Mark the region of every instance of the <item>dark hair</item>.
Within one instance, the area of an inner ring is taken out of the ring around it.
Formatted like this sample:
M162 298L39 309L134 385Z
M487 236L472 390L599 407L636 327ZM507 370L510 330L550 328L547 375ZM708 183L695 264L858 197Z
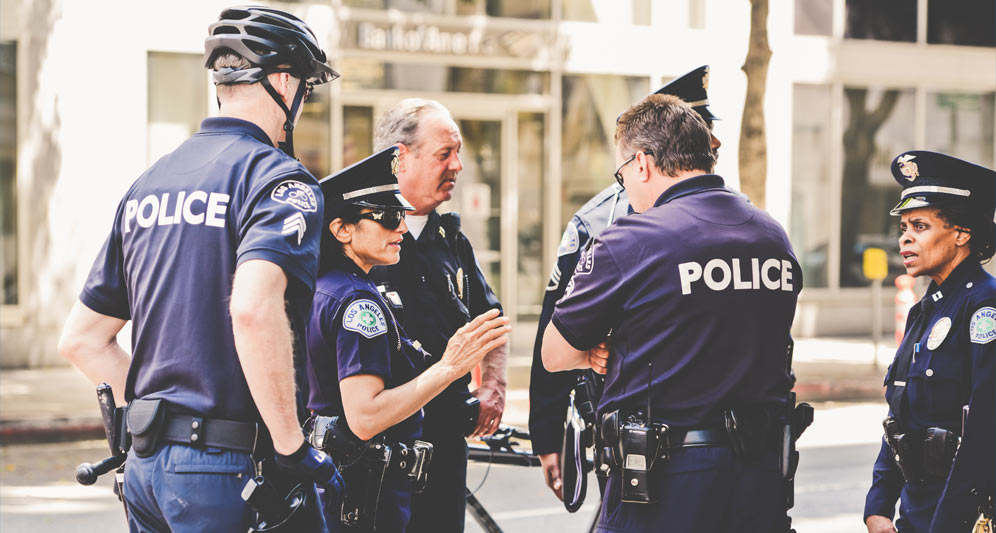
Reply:
M353 204L345 204L339 208L334 218L326 223L322 229L321 244L321 260L323 267L323 271L328 265L345 260L349 261L345 254L343 245L331 232L328 227L329 223L337 218L342 220L345 223L356 223L360 220L359 216L364 206Z
M711 148L711 133L704 119L686 103L676 96L664 94L652 94L626 109L617 122L615 139L631 152L644 151L653 154L655 164L660 171L672 177L682 171L701 170L712 172L717 158Z
M981 262L985 262L992 258L996 252L996 246L994 242L996 238L996 227L987 213L980 213L969 206L949 204L937 206L937 215L949 226L964 229L971 235L969 243L972 257Z

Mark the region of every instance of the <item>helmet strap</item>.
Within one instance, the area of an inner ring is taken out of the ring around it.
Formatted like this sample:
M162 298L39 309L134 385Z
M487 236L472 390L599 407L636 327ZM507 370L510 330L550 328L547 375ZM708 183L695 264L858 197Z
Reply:
M290 109L287 108L282 98L272 86L268 80L268 77L264 76L260 81L263 86L273 99L284 112L286 117L283 127L285 134L285 140L278 143L279 148L289 156L294 157L293 135L294 125L294 119L301 104L307 88L306 80L302 79L299 84Z

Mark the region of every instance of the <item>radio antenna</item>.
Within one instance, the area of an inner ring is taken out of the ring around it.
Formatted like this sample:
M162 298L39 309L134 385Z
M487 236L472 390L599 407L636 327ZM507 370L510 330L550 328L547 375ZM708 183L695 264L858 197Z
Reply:
M652 371L652 362L648 362L648 378L647 401L647 425L652 423L651 409Z

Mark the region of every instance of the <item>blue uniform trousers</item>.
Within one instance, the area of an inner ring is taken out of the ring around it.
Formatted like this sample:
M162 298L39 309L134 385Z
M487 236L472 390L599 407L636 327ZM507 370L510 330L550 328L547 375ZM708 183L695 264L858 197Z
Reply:
M945 480L933 480L920 485L904 484L900 498L899 515L895 525L899 533L927 533L929 529L936 507L944 488Z
M199 449L177 444L165 444L149 457L139 459L132 450L126 462L124 489L129 517L130 532L222 532L245 533L253 524L254 513L241 498L241 492L247 481L255 475L254 464L249 453L210 448Z
M407 531L413 533L459 532L464 530L466 507L466 487L468 452L466 441L463 436L455 434L451 427L440 428L430 424L425 424L420 439L434 444L426 488L412 498L412 514Z
M656 502L651 504L621 503L621 474L617 469L609 477L597 528L597 532L724 533L773 533L784 520L784 491L776 452L768 452L760 459L749 463L736 459L728 447L702 447L673 450L670 462L656 466L651 476L651 483L656 492Z

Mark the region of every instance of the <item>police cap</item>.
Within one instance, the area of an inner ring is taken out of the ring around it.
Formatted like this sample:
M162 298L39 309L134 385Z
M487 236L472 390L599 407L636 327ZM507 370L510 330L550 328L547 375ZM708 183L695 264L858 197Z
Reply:
M891 169L893 176L902 187L901 200L889 213L898 217L903 211L924 207L960 207L976 213L984 214L992 221L996 207L996 171L945 154L928 151L907 151L896 157L892 162Z
M703 65L673 80L657 90L654 94L669 94L679 97L688 104L707 121L720 120L709 110L708 89L710 66Z
M393 209L411 211L415 208L401 195L397 177L398 149L395 145L366 158L321 180L320 184L325 200L325 226L340 215L347 205L354 205L378 209Z

